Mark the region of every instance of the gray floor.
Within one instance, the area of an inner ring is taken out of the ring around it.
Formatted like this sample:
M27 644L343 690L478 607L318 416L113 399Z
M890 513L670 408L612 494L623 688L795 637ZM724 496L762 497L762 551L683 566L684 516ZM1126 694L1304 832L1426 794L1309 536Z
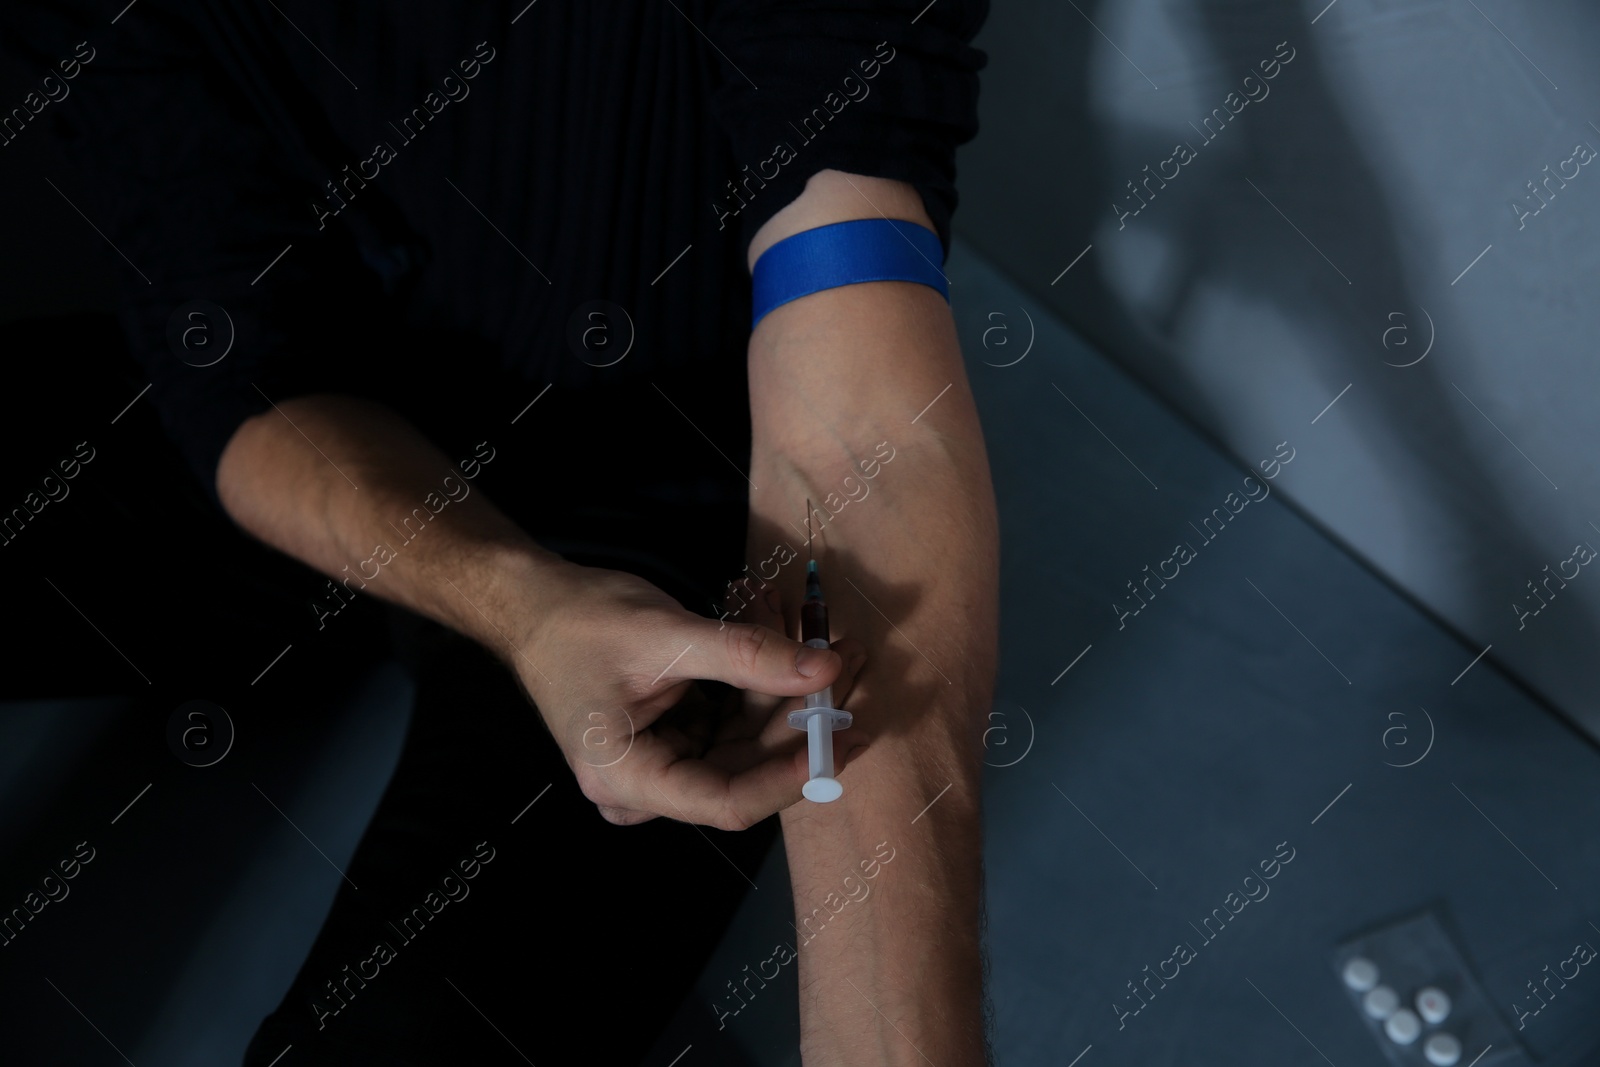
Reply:
M396 666L352 682L352 692L309 696L296 713L268 722L236 716L237 742L227 758L205 768L183 766L161 743L166 714L140 714L123 700L0 702L1 845L5 855L32 854L41 835L49 852L35 870L10 862L8 884L20 887L84 839L94 851L59 902L50 905L7 947L0 978L9 1050L51 1047L61 1064L123 1063L169 1067L213 1067L238 1063L261 1018L276 1008L316 936L351 857L398 758L412 686ZM132 721L143 728L109 773L85 775L89 751Z
M212 1067L236 1064L261 1019L278 1005L310 949L341 881L338 867L346 869L399 756L413 686L397 666L389 666L368 679L358 698L345 707L315 751L316 758L292 794L270 798L283 815L267 834L193 946L159 1013L150 1024L133 1062L183 1067ZM243 804L254 798L257 784L233 780L220 788Z
M1513 1001L1583 940L1599 943L1600 761L1593 747L1394 592L1273 496L1243 507L1210 542L1195 528L1243 484L1250 468L1225 456L961 245L947 268L995 470L1004 539L1002 662L986 792L986 862L996 1055L1010 1067L1119 1064L1385 1063L1337 981L1329 954L1346 937L1426 908L1439 916L1509 1026ZM774 856L679 1021L648 1062L661 1067L683 1053L729 980L791 935L781 856ZM796 1064L793 968L678 1062ZM1577 978L1516 1036L1541 1063L1592 1064L1600 1053L1600 978ZM1251 463L1294 452L1269 485L1288 485L1326 460L1328 433L1316 410L1283 409L1274 435L1252 444ZM1208 944L1193 929L1284 842L1293 852L1262 900L1246 907ZM1177 941L1199 947L1195 958L1134 1017L1126 984L1171 956ZM1160 568L1181 542L1195 555L1137 614L1120 619L1112 604L1135 605L1126 584ZM1499 1047L1484 1062L1527 1062Z

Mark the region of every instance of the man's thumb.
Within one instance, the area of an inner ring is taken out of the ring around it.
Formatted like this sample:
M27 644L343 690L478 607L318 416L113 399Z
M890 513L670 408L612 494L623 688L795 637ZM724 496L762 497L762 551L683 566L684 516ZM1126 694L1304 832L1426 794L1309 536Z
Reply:
M719 623L715 620L701 620L688 636L691 646L667 674L675 680L687 678L718 680L739 688L774 696L797 696L812 693L835 681L844 666L841 657L831 649L810 648L769 627L753 623Z

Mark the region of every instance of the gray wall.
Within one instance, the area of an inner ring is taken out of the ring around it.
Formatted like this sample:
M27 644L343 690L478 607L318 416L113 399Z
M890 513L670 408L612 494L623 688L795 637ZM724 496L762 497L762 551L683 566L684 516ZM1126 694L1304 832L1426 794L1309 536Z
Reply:
M1600 736L1595 644L1600 621L1600 567L1584 566L1539 615L1519 620L1512 603L1537 606L1525 584L1563 567L1580 541L1600 547L1595 284L1600 257L1600 164L1566 163L1579 141L1600 150L1597 10L1575 2L1327 0L998 1L978 43L987 51L980 139L962 151L960 234L1251 466L1284 439L1299 450L1290 496L1316 523L1472 642L1461 667L1480 649ZM1164 188L1152 178L1141 210L1124 183L1164 171L1178 141L1194 149ZM1548 182L1547 207L1519 221L1509 202L1533 197L1525 183L1561 169L1573 179ZM1159 462L1141 458L1139 425L1102 427L1160 485ZM1255 97L1207 139L1194 126L1247 89ZM1283 42L1294 56L1268 83L1243 83Z

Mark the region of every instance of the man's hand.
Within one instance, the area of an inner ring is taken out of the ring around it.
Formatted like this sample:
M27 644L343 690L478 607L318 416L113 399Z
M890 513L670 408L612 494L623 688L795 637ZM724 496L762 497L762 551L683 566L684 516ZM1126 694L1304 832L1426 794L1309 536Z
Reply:
M628 826L661 815L729 830L744 829L799 800L807 773L801 733L787 726L786 712L805 695L832 683L836 698L846 695L866 655L858 643L838 641L832 650L808 648L761 622L722 623L693 614L646 580L624 572L567 564L554 576L546 575L546 595L509 662L555 737L583 790L609 822ZM696 684L701 679L749 691L745 700L725 691L717 701Z
M807 775L803 734L788 727L783 713L826 684L845 694L864 658L860 645L841 642L832 650L806 650L778 629L752 622L724 623L694 615L647 581L629 574L574 564L540 547L478 491L447 506L360 588L474 638L506 661L536 704L587 794L612 823L635 823L659 815L731 829L744 828L798 801ZM450 461L408 423L380 405L350 397L321 395L288 399L236 430L218 466L218 489L229 516L258 538L333 577L351 574L350 563L370 555L453 470ZM724 683L713 702L694 681ZM725 685L759 693L743 703Z

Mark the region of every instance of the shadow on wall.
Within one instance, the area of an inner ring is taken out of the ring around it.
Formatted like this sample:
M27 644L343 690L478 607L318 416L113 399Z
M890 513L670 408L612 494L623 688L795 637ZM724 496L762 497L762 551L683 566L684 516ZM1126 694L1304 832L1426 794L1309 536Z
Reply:
M1386 176L1380 139L1352 128L1348 85L1357 75L1329 67L1327 26L1312 27L1317 7L1260 0L1205 0L1162 12L1182 41L1165 50L1173 65L1140 69L1100 32L1122 45L1116 4L1052 5L1041 1L995 12L978 45L989 53L982 137L962 155L960 233L1064 312L1069 321L1214 438L1239 422L1242 405L1218 398L1218 387L1255 368L1281 380L1288 371L1319 380L1331 400L1374 362L1389 378L1362 377L1360 431L1374 438L1393 482L1418 493L1449 494L1453 516L1465 515L1501 558L1545 562L1551 547L1520 522L1524 510L1484 473L1504 456L1485 456L1483 431L1450 378L1499 359L1472 349L1470 324L1443 322L1448 303L1433 276L1446 258L1429 216L1395 210L1398 180ZM1477 615L1450 621L1503 634L1508 590L1502 576L1456 566L1450 580L1473 585L1465 594ZM1114 93L1169 92L1185 102L1164 110L1204 124L1107 122L1105 100ZM1598 633L1589 614L1567 611L1559 640L1565 649L1594 648ZM1431 302L1438 333L1450 336L1448 359L1418 359L1427 327L1420 310ZM1218 327L1240 332L1227 366L1215 366ZM1121 18L1148 44L1161 43L1145 12ZM1386 347L1386 327L1410 322L1411 344ZM1092 241L1094 249L1067 280L1054 272ZM1409 574L1388 574L1406 592L1416 592ZM1379 497L1345 495L1356 507L1371 507ZM1426 279L1408 276L1408 263L1429 267ZM1262 339L1277 323L1284 345Z

